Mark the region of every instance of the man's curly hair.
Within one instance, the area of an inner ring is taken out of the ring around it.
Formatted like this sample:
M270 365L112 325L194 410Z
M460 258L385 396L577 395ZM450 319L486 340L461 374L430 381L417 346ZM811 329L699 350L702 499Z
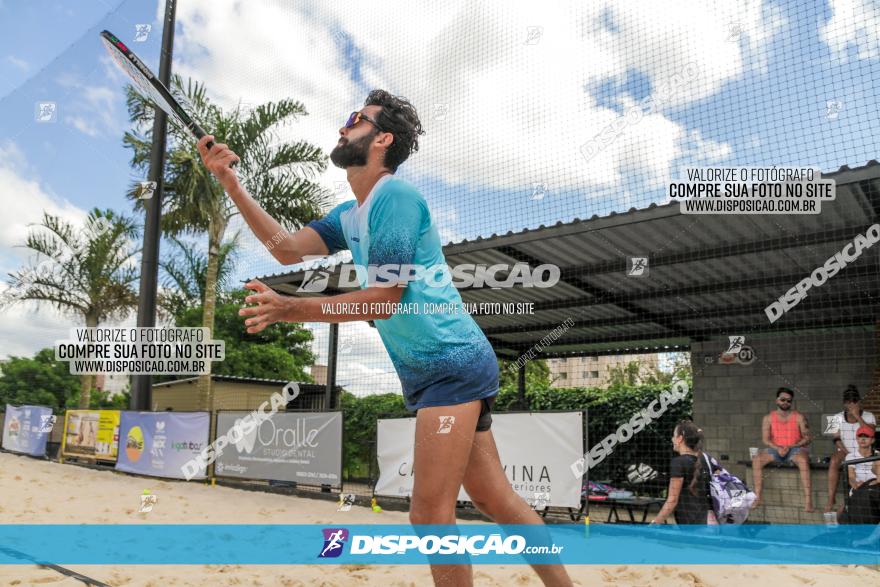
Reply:
M418 151L418 136L425 134L415 108L405 98L395 96L379 88L370 92L363 106L376 105L383 107L376 117L376 122L383 132L391 132L395 138L385 154L384 165L395 173L400 164L407 160L411 153Z

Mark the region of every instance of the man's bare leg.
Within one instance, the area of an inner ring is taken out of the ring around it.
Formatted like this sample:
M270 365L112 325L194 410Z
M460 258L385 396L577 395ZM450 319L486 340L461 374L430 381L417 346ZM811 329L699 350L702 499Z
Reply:
M477 421L481 407L481 400L463 404L423 408L419 409L417 415L414 450L414 484L409 518L412 525L431 524L455 525L456 521L455 506L471 450ZM470 565L442 565L430 564L435 586L472 586L472 571ZM455 417L450 431L439 434L441 418Z
M762 501L763 471L764 466L772 461L773 461L773 456L765 451L761 451L752 459L753 469L753 474L755 486L755 493L757 498L753 503L751 507L754 508L758 507Z
M802 449L792 457L792 461L796 464L800 472L801 482L804 494L804 511L810 513L815 511L813 504L812 497L811 474L809 464L809 454Z
M475 506L497 524L527 524L544 525L543 519L518 495L514 492L503 470L493 436L490 430L475 434L469 460L464 478L464 487ZM546 586L565 587L573 585L563 565L531 565Z
M828 472L828 499L825 508L825 512L829 512L835 510L837 488L839 481L840 467L845 457L845 452L837 449L831 456Z

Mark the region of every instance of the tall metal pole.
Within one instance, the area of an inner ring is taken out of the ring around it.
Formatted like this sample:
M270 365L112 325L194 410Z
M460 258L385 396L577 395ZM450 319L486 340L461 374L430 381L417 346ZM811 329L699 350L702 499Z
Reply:
M157 292L161 207L163 195L163 174L166 144L166 113L160 109L156 109L152 134L153 138L148 180L156 183L152 198L145 202L145 219L141 269L140 288L137 323L138 327L154 327L156 322L156 298ZM167 87L170 81L175 23L176 0L165 0L166 5L159 70L159 80ZM151 375L132 375L131 410L149 410L151 405Z
M323 411L329 411L333 408L332 404L332 400L336 385L338 352L338 343L339 323L329 323L329 330L328 355L327 377Z

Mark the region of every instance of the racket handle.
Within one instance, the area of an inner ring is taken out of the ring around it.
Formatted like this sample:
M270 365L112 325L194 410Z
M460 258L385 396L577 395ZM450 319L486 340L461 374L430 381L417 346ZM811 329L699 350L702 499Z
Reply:
M206 143L206 147L209 152L212 147L213 147L215 143L213 141L209 141ZM237 162L234 161L230 163L228 167L231 168L235 168Z

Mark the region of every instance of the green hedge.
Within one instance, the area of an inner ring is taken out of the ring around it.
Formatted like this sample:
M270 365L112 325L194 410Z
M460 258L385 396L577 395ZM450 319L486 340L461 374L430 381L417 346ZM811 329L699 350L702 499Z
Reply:
M554 388L538 387L527 390L526 395L532 411L562 410L567 411L589 409L588 430L589 448L617 430L618 426L659 397L661 391L668 390L670 386L652 385L622 386L608 389L594 388ZM402 396L393 393L360 397L344 392L341 401L344 420L344 478L364 478L368 477L376 435L376 422L379 418L411 416L405 408ZM664 473L667 469L672 453L670 437L676 421L692 416L692 396L688 395L685 399L671 406L661 417L632 438L629 442L616 446L613 453L591 471L590 477L595 480L608 480L617 482L624 478L625 469L629 464L644 462ZM517 409L517 394L514 386L505 386L500 391L494 408L499 412ZM374 461L372 474L377 475L378 470Z
M527 390L526 394L531 411L556 410L588 410L588 450L610 434L615 433L619 426L640 410L646 407L664 391L671 389L669 385L641 385L610 388L540 388ZM692 394L688 394L684 399L669 407L664 414L625 443L615 446L612 453L590 471L590 478L596 480L618 482L625 478L626 467L631 464L644 462L661 472L666 472L672 455L671 436L675 425L679 420L692 417L693 409ZM516 410L517 393L515 387L502 388L496 401L497 411Z
M370 471L370 463L373 458L374 447L376 440L376 427L378 418L401 417L411 415L405 408L403 397L399 394L389 393L357 397L350 393L343 392L340 402L343 415L343 479L368 478ZM373 475L378 478L378 470L373 460Z

